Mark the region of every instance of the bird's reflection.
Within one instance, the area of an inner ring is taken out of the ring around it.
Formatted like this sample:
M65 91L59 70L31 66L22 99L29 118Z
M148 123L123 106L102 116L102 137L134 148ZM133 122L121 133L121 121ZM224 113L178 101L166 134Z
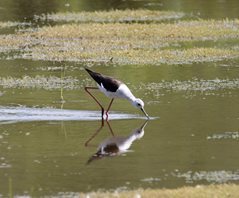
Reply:
M90 157L87 163L88 164L95 160L104 158L105 157L111 157L120 155L127 152L128 150L131 146L134 141L139 139L143 137L144 133L144 129L147 124L148 120L147 120L138 128L133 130L129 135L124 137L115 135L108 121L106 121L108 127L111 133L112 137L110 137L101 142L99 146L98 147L97 152ZM104 126L104 121L102 121L101 125L91 137L86 141L85 146L89 146L91 140L101 131Z

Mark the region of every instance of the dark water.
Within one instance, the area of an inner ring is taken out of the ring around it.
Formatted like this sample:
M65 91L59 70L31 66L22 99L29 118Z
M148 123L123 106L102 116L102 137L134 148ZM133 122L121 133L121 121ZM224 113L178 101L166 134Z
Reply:
M148 121L143 131L140 127L145 123L141 113L131 106L127 101L117 100L113 105L109 123L101 127L100 113L95 104L81 88L70 90L31 88L0 88L0 194L4 196L19 195L44 196L59 195L67 193L94 191L100 189L132 189L140 187L163 188L174 188L186 185L192 185L230 182L239 183L239 161L238 157L239 123L239 64L238 60L210 63L205 63L185 65L170 65L138 67L134 66L109 67L96 65L91 68L103 73L115 76L127 82L133 93L145 101L145 108L149 115L156 118ZM0 21L32 21L35 14L64 11L124 9L129 8L143 8L180 11L204 18L236 18L239 14L239 2L235 0L227 1L190 1L186 0L178 1L60 1L29 1L25 0L13 1L0 1ZM20 60L0 60L1 77L11 76L16 78L20 78L25 75L32 76L40 75L61 77L63 71L50 69L64 65L68 68L64 75L78 78L81 85L85 85L89 77L82 69L84 65L70 62L61 63L42 61ZM110 142L110 148L116 152L115 143L119 144L123 147L119 155L107 156L103 155L96 157L98 146ZM109 101L101 94L95 94L106 106ZM61 104L61 95L63 95L65 102ZM113 133L116 138L112 138Z
M237 0L213 0L207 1L199 0L170 0L172 1L164 0L138 0L134 1L130 0L107 0L109 1L101 0L96 1L92 0L67 0L69 1L61 0L54 0L50 1L46 0L1 0L0 5L0 17L1 21L6 21L8 20L13 21L17 20L18 21L32 20L34 17L34 15L39 15L45 13L49 13L63 11L87 11L121 9L134 9L145 8L155 10L170 10L184 12L188 14L192 14L201 18L237 18L239 15L238 9L239 3Z

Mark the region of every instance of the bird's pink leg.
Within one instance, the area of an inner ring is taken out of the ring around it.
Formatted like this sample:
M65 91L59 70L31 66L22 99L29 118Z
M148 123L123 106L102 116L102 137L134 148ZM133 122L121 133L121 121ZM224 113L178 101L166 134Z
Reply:
M112 104L114 100L114 98L112 98L108 107L106 111L106 120L108 120L108 113Z
M93 94L91 94L91 92L87 89L99 89L96 87L85 87L85 91L92 97L101 108L102 114L102 118L103 120L104 112L104 108L103 107Z

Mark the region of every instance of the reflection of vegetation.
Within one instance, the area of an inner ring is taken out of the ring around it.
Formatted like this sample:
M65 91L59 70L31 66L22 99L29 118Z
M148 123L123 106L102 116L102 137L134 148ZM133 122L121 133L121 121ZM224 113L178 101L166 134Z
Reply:
M213 41L221 41L225 42L231 39L237 39L239 34L239 20L200 20L196 21L183 21L171 24L165 23L156 24L152 23L144 24L135 23L129 24L115 23L101 24L97 23L79 24L57 25L49 28L49 26L25 32L19 32L13 35L0 35L0 50L6 53L10 51L19 52L12 55L12 58L19 58L38 60L63 61L100 62L111 62L119 64L151 64L158 65L163 63L172 64L188 64L196 62L208 62L234 58L239 56L238 50L219 48L216 43L209 48L202 47L198 48L196 42L208 40ZM182 48L182 44L187 47ZM195 42L194 46L191 42Z

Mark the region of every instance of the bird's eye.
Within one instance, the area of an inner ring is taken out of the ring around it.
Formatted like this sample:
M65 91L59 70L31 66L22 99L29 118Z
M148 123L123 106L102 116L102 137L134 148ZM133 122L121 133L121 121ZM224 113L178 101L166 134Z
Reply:
M137 103L137 106L141 106L141 104L139 103Z

